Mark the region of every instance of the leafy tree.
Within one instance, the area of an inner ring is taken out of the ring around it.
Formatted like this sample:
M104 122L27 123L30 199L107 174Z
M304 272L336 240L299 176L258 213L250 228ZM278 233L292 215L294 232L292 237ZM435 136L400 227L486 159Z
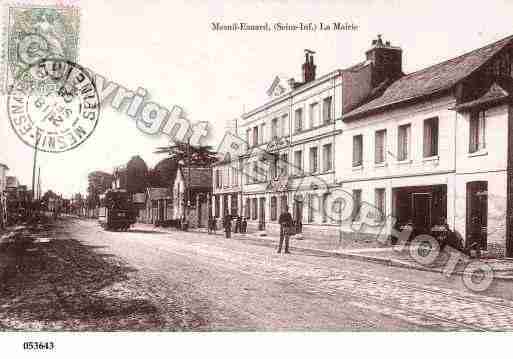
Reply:
M168 154L169 158L176 162L181 166L190 167L209 167L213 164L218 161L217 153L213 150L212 146L193 146L186 142L176 142L171 146L158 147L154 153L161 154Z

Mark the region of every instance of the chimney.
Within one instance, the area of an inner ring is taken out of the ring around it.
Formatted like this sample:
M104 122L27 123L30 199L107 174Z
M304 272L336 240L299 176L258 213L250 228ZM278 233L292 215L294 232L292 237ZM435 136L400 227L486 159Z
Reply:
M313 54L315 54L315 52L311 50L305 49L305 62L302 66L303 74L303 83L307 83L312 81L315 80L316 74L316 65L314 65L314 64Z
M378 35L376 40L372 40L372 47L366 53L366 59L372 63L372 77L371 81L374 88L386 80L394 80L398 78L402 75L402 48L391 46L390 41L383 42L381 35Z

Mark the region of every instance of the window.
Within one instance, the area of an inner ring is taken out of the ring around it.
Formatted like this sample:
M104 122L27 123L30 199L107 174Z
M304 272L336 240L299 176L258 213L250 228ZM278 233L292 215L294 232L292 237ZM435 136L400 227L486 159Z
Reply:
M273 196L271 198L270 207L271 205L270 212L271 221L276 221L277 219L277 197Z
M218 169L216 169L215 176L216 188L221 188L222 185L221 182L220 170Z
M250 199L246 199L245 204L244 213L244 217L248 219L250 218Z
M278 118L274 118L271 123L271 139L275 139L279 137L278 132Z
M301 175L303 171L302 164L302 151L300 150L294 152L294 174L299 176L300 175Z
M485 111L472 112L469 125L470 125L469 153L473 153L486 148L486 120Z
M294 127L295 132L301 132L303 129L303 112L302 108L298 108L300 109L296 109L295 114L295 129Z
M318 103L314 103L310 105L310 128L314 128L318 126L319 126L319 108Z
M228 199L228 195L224 195L223 198L223 216L225 216L229 213L228 202L229 204Z
M362 193L361 189L357 189L352 191L353 201L353 211L352 215L353 221L359 221L360 219L361 198Z
M332 150L332 143L323 145L323 171L326 172L330 171L333 169Z
M376 220L381 221L385 218L386 212L385 214L386 209L385 204L385 189L383 188L378 188L376 189L375 190L375 205L377 213L376 212L375 218Z
M253 129L253 140L252 145L254 146L258 145L259 137L259 131L258 126L255 126Z
M384 129L375 132L375 163L378 164L383 163L385 162L386 154L386 130Z
M214 198L215 215L215 217L219 217L220 215L220 203L219 196L216 195Z
M232 185L234 186L238 186L239 172L237 167L235 166L237 165L233 165L232 168Z
M288 176L289 171L288 154L286 153L284 153L280 155L280 176Z
M277 177L278 162L278 158L279 157L275 156L271 159L270 173L271 179L273 179Z
M254 161L253 164L253 181L251 182L256 183L260 181L259 171L258 162L258 161Z
M332 98L331 96L326 98L323 101L323 123L326 124L332 122L331 110Z
M237 195L231 195L231 214L235 216L238 215L238 206Z
M405 124L407 125L403 125L399 126L398 131L398 153L397 158L399 161L403 161L409 159L410 136L411 130L411 125L409 124Z
M312 147L311 146L309 155L310 157L310 168L309 168L311 173L316 173L318 170L318 148L316 147Z
M251 141L250 143L251 135L251 129L247 129L246 132L246 143L248 148L251 147Z
M353 167L361 166L363 162L363 136L361 135L355 135L357 136L353 136Z
M259 142L260 144L264 143L266 138L265 137L265 123L263 123L260 125Z
M251 211L252 219L255 220L257 219L257 211L258 209L257 198L253 198L252 201L252 209Z
M424 136L423 153L424 157L429 157L438 155L438 118L436 117L434 118L426 119L424 122Z
M286 114L282 116L281 121L281 136L285 136L288 135L289 130L288 115Z

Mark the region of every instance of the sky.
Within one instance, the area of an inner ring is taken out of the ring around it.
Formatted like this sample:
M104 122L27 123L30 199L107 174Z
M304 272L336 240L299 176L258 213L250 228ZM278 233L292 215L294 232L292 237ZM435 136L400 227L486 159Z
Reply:
M226 122L264 103L267 99L266 91L277 74L285 74L300 80L304 49L314 49L318 76L362 61L377 33L403 49L403 72L409 73L472 50L513 34L513 1L464 2L460 1L265 1L149 1L130 2L119 0L80 2L81 20L79 51L80 64L131 90L141 87L148 91L148 99L170 109L176 104L185 110L190 121L210 121L211 129L207 142L215 147L222 137ZM43 191L51 189L66 196L87 191L87 173L97 170L111 172L115 166L125 164L133 155L140 155L150 167L165 157L153 153L156 147L168 144L168 137L145 135L137 129L135 121L122 112L103 105L98 126L92 136L78 148L59 154L40 153L38 157ZM23 184L31 185L33 150L20 141L11 128L6 111L5 96L0 96L0 107L4 114L0 119L0 161L10 168L9 174L17 176ZM284 23L348 21L358 26L358 31L276 32L216 32L211 30L211 22ZM0 24L5 28L3 15Z

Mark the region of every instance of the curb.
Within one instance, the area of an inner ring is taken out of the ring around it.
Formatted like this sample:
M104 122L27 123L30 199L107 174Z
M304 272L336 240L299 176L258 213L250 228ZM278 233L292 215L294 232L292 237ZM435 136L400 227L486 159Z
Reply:
M395 259L358 254L346 252L340 252L320 249L297 246L290 246L293 248L305 252L322 255L328 255L334 257L357 260L363 262L370 262L388 266L423 271L443 274L443 270L438 268L430 268ZM246 234L245 238L239 238L242 239L250 239L259 241L265 245L270 247L270 244L276 245L277 240L272 239L272 237L264 236L260 236L253 234ZM494 273L494 279L497 279L507 281L513 281L513 276L501 275ZM189 229L188 232L193 233L193 232L207 234L206 230ZM171 233L175 233L176 231L167 230L160 228L160 232ZM224 232L220 232L211 235L224 237ZM456 272L450 274L462 276L464 273L460 271ZM238 238L232 237L231 239L240 239Z

